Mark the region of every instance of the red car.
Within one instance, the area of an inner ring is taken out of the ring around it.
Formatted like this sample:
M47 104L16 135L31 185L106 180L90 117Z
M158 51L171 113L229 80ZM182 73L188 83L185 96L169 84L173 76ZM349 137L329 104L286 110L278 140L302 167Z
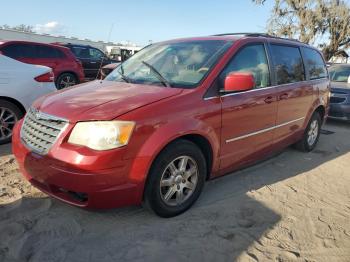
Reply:
M24 118L15 128L13 134L13 150L23 174L35 186L46 193L72 205L89 208L111 208L144 203L160 216L169 217L177 215L188 209L198 198L206 180L223 175L253 163L293 144L303 151L310 151L315 148L320 134L320 129L328 114L330 85L325 63L319 51L298 41L288 40L257 34L228 35L214 36L167 41L150 45L121 64L103 81L93 81L37 100Z
M75 58L70 49L62 46L56 45L24 41L5 41L0 43L0 53L13 59L30 64L43 65L52 68L55 76L55 82L57 89L65 88L79 83L84 81L84 74L81 62Z

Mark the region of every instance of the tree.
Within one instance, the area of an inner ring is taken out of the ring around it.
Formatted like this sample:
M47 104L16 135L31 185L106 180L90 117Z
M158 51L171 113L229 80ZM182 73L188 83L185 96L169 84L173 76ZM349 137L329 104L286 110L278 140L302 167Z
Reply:
M308 44L316 44L321 48L325 58L327 61L338 52L343 51L350 46L350 7L345 1L337 0L276 0L268 24L268 33L278 36L294 38L298 38L299 40ZM265 0L252 0L258 4L264 4Z
M35 32L33 30L34 27L33 26L21 24L16 26L12 26L12 27L6 24L5 24L1 26L0 27L1 28L6 29L17 30L15 31L25 32L29 32L31 33Z

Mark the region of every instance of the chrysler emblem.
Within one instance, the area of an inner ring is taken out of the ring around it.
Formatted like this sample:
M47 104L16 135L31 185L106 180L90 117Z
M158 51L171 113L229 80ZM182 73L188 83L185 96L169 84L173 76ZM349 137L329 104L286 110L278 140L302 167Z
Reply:
M32 109L32 112L36 119L42 119L42 114L39 110L35 109Z

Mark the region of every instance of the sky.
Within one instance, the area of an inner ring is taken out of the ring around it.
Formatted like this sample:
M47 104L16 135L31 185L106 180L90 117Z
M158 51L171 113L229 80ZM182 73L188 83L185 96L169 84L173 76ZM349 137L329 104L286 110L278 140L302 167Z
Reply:
M84 0L64 0L56 1L48 0L44 1L36 0L18 0L16 1L4 1L1 5L1 11L0 24L6 24L13 26L21 24L32 25L37 32L96 40L117 42L128 41L141 45L148 44L150 40L154 42L181 37L198 36L234 32L264 32L274 0L269 0L262 6L255 5L251 0L156 0L108 0L104 1Z

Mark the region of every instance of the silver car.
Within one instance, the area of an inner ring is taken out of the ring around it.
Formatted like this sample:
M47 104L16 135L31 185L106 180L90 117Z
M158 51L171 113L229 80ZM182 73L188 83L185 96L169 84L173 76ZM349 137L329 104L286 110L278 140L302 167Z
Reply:
M25 113L27 108L39 97L48 93L56 91L54 83L54 76L52 70L48 67L23 63L0 54L0 144L11 142L12 130L16 122L22 118Z

